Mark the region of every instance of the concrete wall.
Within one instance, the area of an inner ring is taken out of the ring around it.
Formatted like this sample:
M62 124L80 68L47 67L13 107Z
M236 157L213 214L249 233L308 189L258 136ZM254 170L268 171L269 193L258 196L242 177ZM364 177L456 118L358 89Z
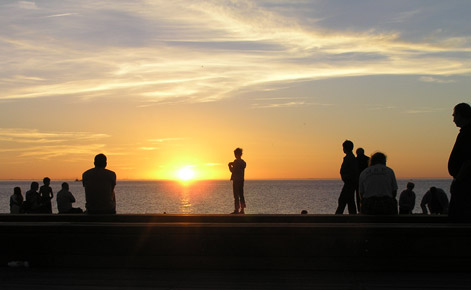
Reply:
M211 269L274 269L365 270L431 270L444 271L469 270L471 266L471 224L450 224L446 218L438 216L370 217L366 216L298 215L124 215L97 216L76 215L0 215L0 265L15 260L29 261L32 267L98 267L136 268Z

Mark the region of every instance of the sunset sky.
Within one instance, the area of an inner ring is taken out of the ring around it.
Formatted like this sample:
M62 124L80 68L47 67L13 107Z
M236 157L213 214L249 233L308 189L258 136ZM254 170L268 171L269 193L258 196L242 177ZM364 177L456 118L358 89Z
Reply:
M380 150L388 155L388 164L400 178L447 177L447 161L458 131L452 120L452 107L459 102L471 102L471 0L379 0L363 1L339 0L287 1L277 0L255 1L167 1L70 1L58 0L16 1L0 0L0 179L37 179L48 176L54 179L75 179L93 165L93 157L101 152L108 156L108 167L116 172L119 179L174 179L181 168L190 168L197 179L229 179L227 163L234 159L233 149L243 147L247 179L296 178L338 178L343 155L341 143L348 138L369 154Z

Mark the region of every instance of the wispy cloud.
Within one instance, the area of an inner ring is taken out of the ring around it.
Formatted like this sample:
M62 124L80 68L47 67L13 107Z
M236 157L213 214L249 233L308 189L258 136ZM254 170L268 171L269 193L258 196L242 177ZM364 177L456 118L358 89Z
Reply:
M38 8L35 2L33 1L18 1L16 5L17 5L18 8L23 9L36 9Z
M100 134L85 132L44 132L37 130L17 128L0 128L0 139L3 141L7 141L21 143L41 142L50 143L54 143L67 141L74 140L86 140L86 141L106 138L111 136L104 134Z
M186 139L184 138L158 138L156 139L148 139L148 142L153 143L158 143L156 144L163 143L176 141L180 141Z
M424 108L419 108L408 110L405 112L408 114L423 114L434 113L446 110L448 110L444 108L440 108L422 107Z
M280 103L262 104L254 104L253 103L252 108L273 108L292 107L304 106L308 105L304 102L287 102L285 103Z
M62 14L57 14L46 16L44 17L46 18L61 17L69 16L78 15L77 13L60 13Z
M254 109L258 109L281 108L296 107L317 106L330 106L333 104L313 102L307 98L297 97L296 98L292 97L269 97L267 98L256 98L253 100L257 102L250 106Z
M218 163L208 163L204 164L205 166L210 167L215 167L223 165L224 164Z
M440 78L436 77L425 76L421 77L420 76L420 81L426 82L437 83L452 83L456 82L453 80Z
M0 128L0 141L1 145L0 153L16 154L17 157L22 158L29 157L27 158L47 159L62 156L92 155L106 147L104 143L100 143L103 139L111 137L106 134L100 134L85 132L45 132L38 130L15 128Z
M390 106L379 104L370 104L372 105L367 105L367 110L374 111L391 110L398 108L394 106Z
M58 2L49 6L24 1L19 4L23 10L34 9L34 14L14 10L10 5L0 11L0 56L3 71L0 75L1 92L0 99L18 99L52 97L78 97L86 99L108 96L137 99L137 105L173 102L208 102L230 97L243 89L296 81L342 77L387 74L402 75L425 74L435 77L471 74L471 62L468 57L448 57L452 55L469 55L471 44L469 37L454 36L412 41L401 40L401 31L379 32L368 30L355 32L319 26L319 22L305 21L292 15L284 15L282 10L271 9L265 2L244 1L136 1L129 3L114 2L112 11L106 1L98 3L83 1L74 4L72 8ZM396 22L420 13L416 8L397 16ZM296 100L271 106L290 106L303 105ZM22 78L10 77L20 75L28 77Z
M82 145L49 145L45 144L47 145L35 146L22 147L8 148L0 149L0 153L10 153L8 154L16 153L18 158L25 158L45 160L62 156L67 156L67 161L73 160L77 156L94 156L98 152L102 150L106 146L103 144L87 144L86 146ZM29 160L32 162L34 160Z
M422 9L413 9L415 10L410 10L402 12L397 15L392 19L389 21L393 23L395 22L399 22L400 23L409 20L422 12Z

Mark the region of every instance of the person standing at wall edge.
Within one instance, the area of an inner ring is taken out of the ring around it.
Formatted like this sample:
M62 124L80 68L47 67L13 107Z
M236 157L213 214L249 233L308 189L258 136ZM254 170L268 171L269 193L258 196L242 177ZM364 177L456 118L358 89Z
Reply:
M233 214L244 214L246 206L244 194L244 184L246 163L241 157L243 153L241 148L236 148L234 151L234 155L236 159L232 162L228 162L228 166L231 173L231 179L233 183L234 207L235 208Z
M340 171L341 178L344 183L338 201L338 206L335 214L343 214L345 208L348 204L348 210L349 214L357 214L355 202L355 191L358 185L358 166L357 161L353 152L354 145L352 141L346 140L342 145L345 156L342 163Z
M471 221L471 106L466 103L460 103L455 106L453 112L453 121L460 129L448 161L448 170L453 179L450 189L451 197L448 212L450 219L457 222L466 221Z

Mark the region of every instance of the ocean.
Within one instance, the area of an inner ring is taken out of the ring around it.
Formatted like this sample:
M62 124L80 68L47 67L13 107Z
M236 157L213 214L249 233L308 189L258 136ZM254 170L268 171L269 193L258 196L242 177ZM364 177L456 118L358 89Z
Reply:
M227 180L210 180L208 181L196 181L186 184L175 181L118 181L116 188L117 208L117 214L227 214L233 211L232 183ZM336 211L338 197L343 184L340 179L304 179L302 180L247 180L245 184L246 214L298 214L303 210L307 210L309 214L332 214ZM408 181L415 182L416 204L413 213L422 213L420 202L423 196L431 186L442 188L449 195L449 189L452 179L398 179L398 195L404 190ZM0 181L0 213L9 213L9 198L13 192L14 187L18 186L22 189L23 197L30 186L31 181ZM85 208L85 195L81 182L67 181L70 185L70 190L77 200L73 207ZM50 183L55 195L61 188L62 180L54 180ZM57 213L57 207L54 196L52 203L53 213Z

